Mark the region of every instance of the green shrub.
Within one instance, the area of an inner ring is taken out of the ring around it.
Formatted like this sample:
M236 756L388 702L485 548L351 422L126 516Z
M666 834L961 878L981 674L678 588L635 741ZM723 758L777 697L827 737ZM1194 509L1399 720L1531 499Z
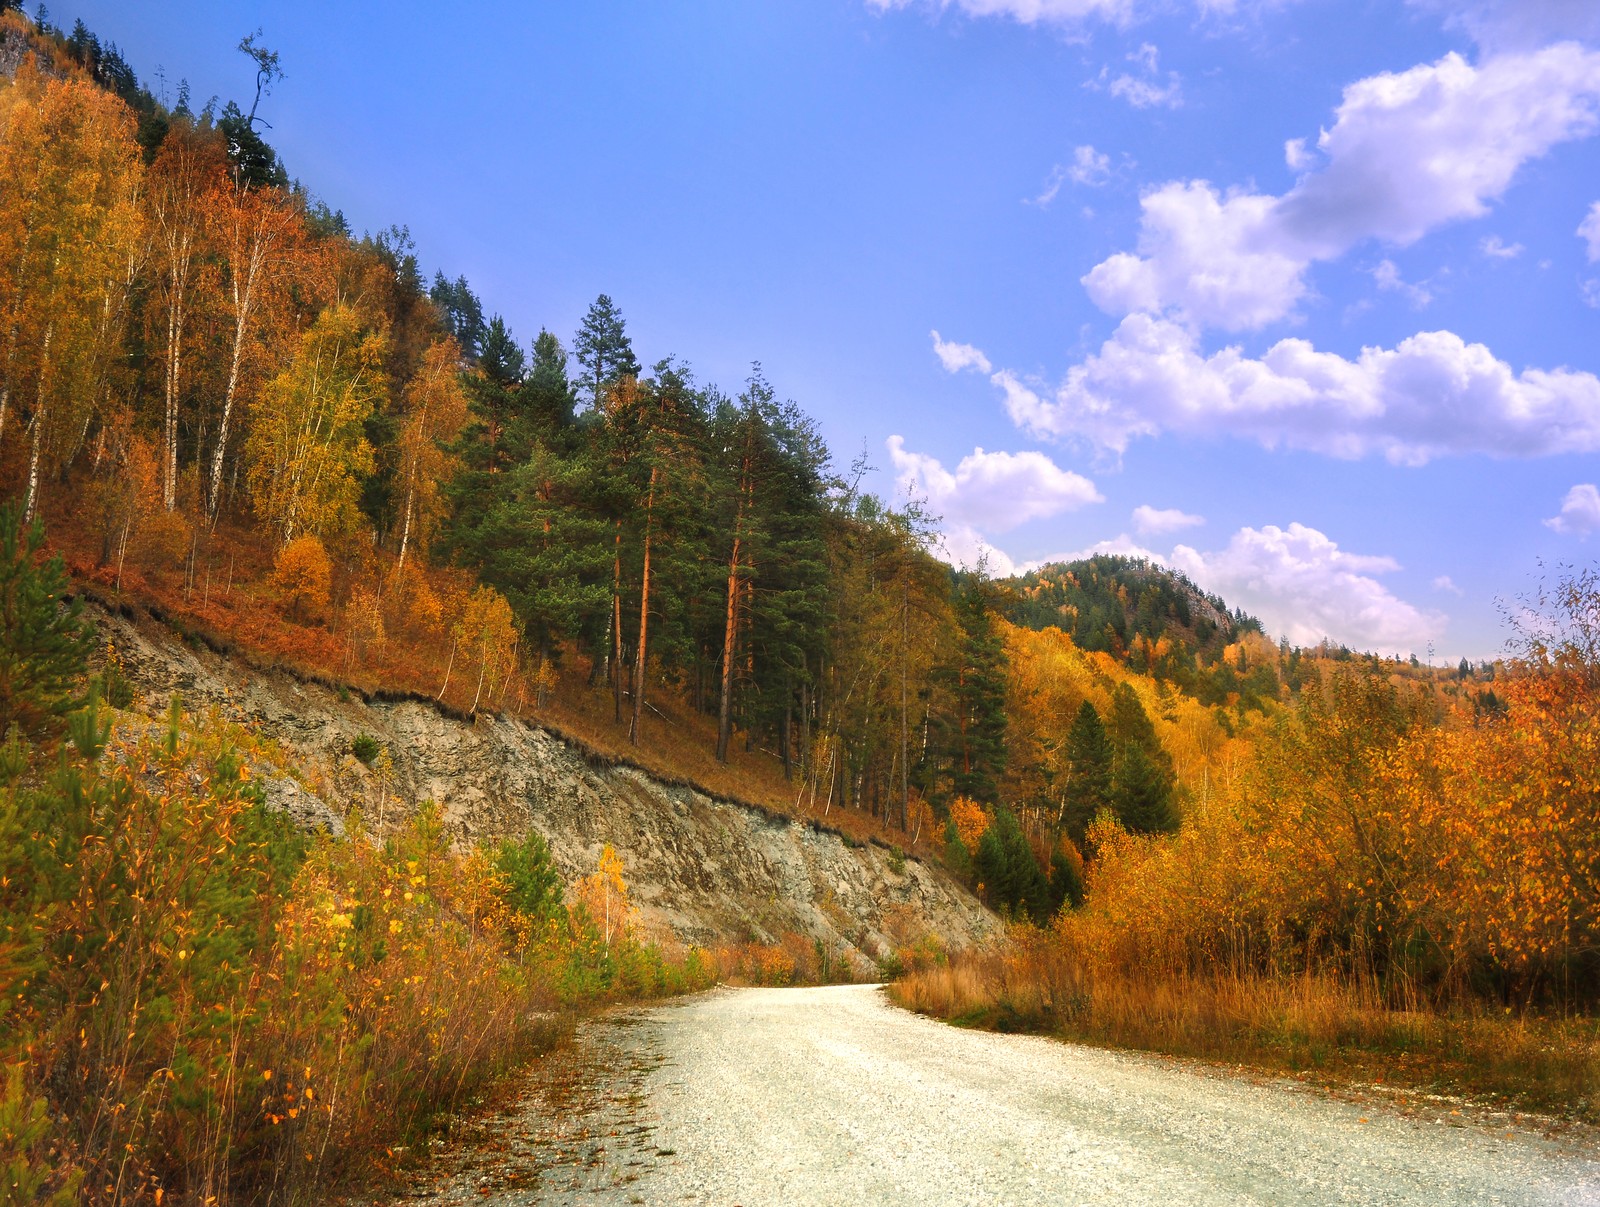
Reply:
M367 766L371 766L383 748L376 738L366 733L361 733L356 736L351 744L351 751L354 757Z
M502 898L509 907L536 921L544 922L554 917L563 904L563 888L561 879L552 862L547 844L541 834L531 828L521 841L504 840L495 847L494 863L504 882Z

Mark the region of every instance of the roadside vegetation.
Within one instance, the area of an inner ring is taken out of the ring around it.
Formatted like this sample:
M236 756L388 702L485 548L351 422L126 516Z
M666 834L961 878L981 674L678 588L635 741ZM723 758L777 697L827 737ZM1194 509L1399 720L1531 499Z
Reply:
M66 579L59 560L41 560L42 531L21 528L13 505L0 515L0 815L0 1161L2 1202L297 1202L380 1176L512 1067L565 1038L578 1014L597 1006L703 989L726 977L776 985L850 975L810 940L705 952L639 932L620 858L606 847L594 873L565 889L539 836L456 849L428 804L379 838L352 813L345 840L305 836L265 805L258 769L281 758L271 745L215 717L190 717L175 697L164 723L109 707L119 681L85 673L92 636L77 604L64 606Z
M1590 1120L1600 1119L1600 717L1600 578L1593 570L1562 573L1519 613L1515 659L1501 671L1494 709L1447 710L1434 691L1373 666L1330 664L1254 736L1232 774L1186 805L1181 826L1171 835L1136 835L1104 810L1086 828L1083 902L1044 925L1017 924L1004 946L948 959L912 958L894 993L907 1006L961 1023L1051 1032L1097 1042L1470 1093Z

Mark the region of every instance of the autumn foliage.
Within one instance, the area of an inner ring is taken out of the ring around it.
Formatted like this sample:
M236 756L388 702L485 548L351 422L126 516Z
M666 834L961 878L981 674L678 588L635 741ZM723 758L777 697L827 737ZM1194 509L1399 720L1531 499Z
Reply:
M1227 773L1208 777L1209 791L1188 795L1181 829L1172 836L1133 834L1103 812L1087 830L1083 907L1063 911L1046 927L1020 926L991 953L910 966L898 992L907 1003L943 1016L1199 1054L1306 1067L1328 1062L1382 1069L1403 1082L1450 1083L1581 1114L1600 1085L1600 1039L1591 1020L1600 995L1600 616L1600 578L1593 570L1564 574L1532 603L1513 641L1519 656L1494 683L1500 706L1487 714L1440 697L1431 680L1403 677L1373 662L1322 665L1294 703L1233 748Z

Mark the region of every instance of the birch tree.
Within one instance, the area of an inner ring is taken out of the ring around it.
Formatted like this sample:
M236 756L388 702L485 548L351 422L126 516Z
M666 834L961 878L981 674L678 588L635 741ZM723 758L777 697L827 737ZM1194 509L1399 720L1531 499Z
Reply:
M359 522L360 478L372 469L373 455L364 435L364 424L386 397L385 337L361 328L354 310L340 304L325 311L302 337L292 363L270 383L256 403L246 447L247 481L258 515L276 528L280 541L285 544L304 531L319 537L351 533Z

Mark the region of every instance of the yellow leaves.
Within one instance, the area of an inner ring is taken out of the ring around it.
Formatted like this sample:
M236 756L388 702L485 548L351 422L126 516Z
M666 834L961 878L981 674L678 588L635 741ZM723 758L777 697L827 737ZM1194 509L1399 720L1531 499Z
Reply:
M388 344L382 335L362 330L354 310L340 304L325 310L303 336L291 364L272 380L253 409L251 432L246 443L247 479L259 514L276 526L286 542L303 531L316 535L345 535L359 522L359 482L372 468L372 450L366 441L364 424L387 396L383 363Z
M579 881L575 894L576 900L601 930L603 940L609 947L614 937L626 933L631 926L635 911L630 902L621 859L609 843L603 846L597 871Z

